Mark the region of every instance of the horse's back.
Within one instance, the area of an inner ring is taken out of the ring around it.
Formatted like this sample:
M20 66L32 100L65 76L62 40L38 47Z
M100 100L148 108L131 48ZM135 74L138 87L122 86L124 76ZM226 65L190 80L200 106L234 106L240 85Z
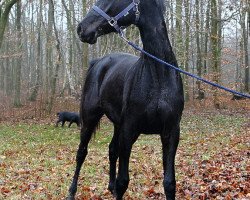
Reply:
M101 58L96 59L91 62L86 78L83 93L82 106L86 114L92 112L96 112L96 109L105 114L114 122L119 121L121 111L122 107L122 98L124 86L124 83L126 79L126 75L131 68L133 68L134 64L138 61L139 57L130 54L122 53L115 53L107 55Z
M90 62L90 66L87 73L86 82L93 80L97 80L100 85L104 79L104 78L108 78L108 76L119 76L122 74L126 74L129 69L129 68L140 58L131 54L121 53L114 53L103 57L95 59Z

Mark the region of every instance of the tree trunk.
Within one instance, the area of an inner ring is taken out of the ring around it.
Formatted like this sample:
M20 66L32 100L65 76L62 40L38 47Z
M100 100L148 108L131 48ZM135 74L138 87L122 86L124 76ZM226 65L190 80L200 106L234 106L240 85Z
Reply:
M35 84L32 91L30 96L29 99L31 101L36 101L39 89L41 85L41 77L42 73L41 70L42 66L41 56L42 52L41 43L41 30L42 12L42 0L40 0L39 10L39 14L37 18L37 23L38 21L37 28L37 44L36 61L36 73Z
M53 51L52 47L54 38L53 37L53 23L52 23L54 15L53 7L52 6L51 1L49 1L49 5L48 16L47 20L48 26L46 32L46 57L45 82L45 89L46 107L46 111L50 112L52 105L49 104L51 103L50 100L51 88L53 73L53 61L52 59L53 55Z
M185 43L184 60L184 67L186 71L189 71L189 61L190 39L190 4L189 0L185 0L184 2L185 10ZM184 76L184 80L185 96L185 101L189 101L190 100L189 87L189 76Z
M49 113L51 113L53 106L54 101L56 92L56 82L58 78L58 72L62 61L62 55L60 47L61 45L59 38L59 36L56 25L55 21L54 12L54 5L53 0L49 0L49 3L51 7L52 17L52 22L55 35L56 41L56 49L57 57L56 62L54 75L52 76L51 85L51 89L50 100L48 109Z
M250 73L249 66L250 68L249 63L248 44L248 35L247 31L246 22L248 22L249 19L246 18L249 18L247 11L247 5L244 5L244 2L243 4L243 9L241 25L242 31L243 46L244 52L243 50L244 58L244 67L245 71L244 86L244 90L245 92L249 92L249 81L250 83L249 74ZM249 8L249 5L248 6Z
M10 12L13 5L19 1L21 0L2 0L4 1L0 1L0 48L1 48L3 40L3 38L6 26L8 21L8 17Z
M0 50L0 92L1 90L4 91L5 85L6 73L5 66L3 60L5 59L1 58L1 54L5 52L4 51L6 52L5 49L6 51L6 46L8 45L5 45L4 44L4 49L3 48L1 49Z
M219 82L219 65L218 61L219 59L218 40L218 19L217 8L218 10L217 4L217 0L211 0L211 35L210 37L211 41L212 59L213 78L213 81L218 84ZM215 108L219 108L220 106L218 96L218 89L215 87L214 86L213 99L214 97L213 101Z
M218 82L220 82L221 78L221 64L222 48L222 40L223 42L222 35L223 26L222 21L222 1L220 0L218 0L218 14L217 18L218 26L218 38L217 36L218 40Z
M176 54L180 64L180 66L183 66L184 64L184 62L183 57L184 59L183 50L183 42L182 37L183 39L182 32L182 8L183 0L176 0L176 37Z
M88 64L89 56L88 58L89 52L88 44L87 43L83 43L83 66L82 64L83 70L83 79L85 79L86 73L88 68ZM85 16L87 12L87 0L82 0L83 8L83 16Z
M209 33L210 19L209 21L210 6L210 2L209 0L207 4L206 17L205 28L204 43L204 65L203 63L204 67L204 73L207 73L208 71L208 47Z
M170 31L171 35L171 39L172 47L175 47L175 39L174 41L175 36L174 23L174 15L173 6L174 8L173 4L173 0L170 0L170 4L169 8L170 6L170 11L171 15L170 13L171 28L171 33ZM173 49L176 54L176 49L175 48Z
M197 0L195 1L196 7L196 38L197 54L197 60L196 64L197 66L197 70L198 76L200 76L201 78L202 72L202 56L201 52L200 35L200 17L199 13L200 9L199 0ZM201 83L200 81L196 81L198 92L198 94L197 99L202 100L204 97L204 91L202 91L201 87Z
M17 39L17 48L18 50L21 54L16 60L15 78L15 82L14 101L14 106L16 107L20 107L21 105L21 76L22 58L22 47L21 30L21 1L18 1L16 5L16 21Z

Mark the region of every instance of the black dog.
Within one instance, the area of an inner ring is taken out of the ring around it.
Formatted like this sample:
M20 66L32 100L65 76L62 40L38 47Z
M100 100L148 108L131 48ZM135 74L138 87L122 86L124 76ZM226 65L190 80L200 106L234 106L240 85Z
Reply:
M56 123L56 128L61 121L62 123L62 127L63 127L66 121L70 122L68 126L70 129L70 127L72 123L76 123L79 128L80 124L80 118L78 113L73 112L69 112L63 111L65 112L59 112L57 113L58 119L58 121Z

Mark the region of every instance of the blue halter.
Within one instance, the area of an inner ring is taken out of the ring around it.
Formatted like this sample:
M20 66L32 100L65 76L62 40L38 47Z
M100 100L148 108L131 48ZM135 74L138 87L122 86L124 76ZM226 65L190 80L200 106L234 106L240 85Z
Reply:
M111 26L115 28L118 33L122 36L123 36L122 28L118 25L118 20L124 16L128 15L129 11L132 9L134 9L136 17L135 22L137 23L139 19L140 14L138 6L139 6L140 0L133 0L133 2L127 6L127 7L114 17L112 17L110 16L101 9L99 7L95 6L92 7L94 11L95 11L107 20L110 25Z

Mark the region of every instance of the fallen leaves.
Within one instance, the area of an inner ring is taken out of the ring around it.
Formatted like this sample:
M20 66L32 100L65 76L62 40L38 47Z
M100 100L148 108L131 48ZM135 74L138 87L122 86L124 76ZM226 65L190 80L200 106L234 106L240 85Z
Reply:
M9 195L8 194L9 192L10 194L11 190L5 187L2 187L1 189L1 193L5 196Z
M154 187L149 188L148 190L144 191L144 194L147 199L164 199L165 197L164 193L158 192L160 191L156 191Z
M237 148L232 147L231 149L222 149L213 155L212 159L208 160L202 160L194 159L199 162L197 163L196 168L190 165L186 165L181 168L186 170L186 174L181 178L185 180L185 184L180 184L178 188L181 195L187 199L228 199L241 199L246 197L250 192L250 178L249 176L250 172L249 168L250 160L247 152L243 149L240 150ZM246 137L246 135L242 135L242 137Z
M249 132L245 130L244 125L246 121L245 117L221 115L208 115L200 116L188 113L183 117L181 139L176 158L177 199L205 200L210 199L234 199L241 200L250 199L250 155L249 146L250 137ZM65 199L73 175L75 164L75 155L79 140L79 129L56 129L50 125L36 124L27 125L19 124L0 129L0 140L4 142L4 146L0 146L0 199ZM165 199L162 183L163 179L161 144L159 136L141 136L133 147L130 162L130 183L124 200ZM96 139L92 141L89 147L89 152L81 172L77 196L77 200L108 200L113 199L112 194L106 189L108 185L108 144L111 138L112 126L106 121L96 135Z

